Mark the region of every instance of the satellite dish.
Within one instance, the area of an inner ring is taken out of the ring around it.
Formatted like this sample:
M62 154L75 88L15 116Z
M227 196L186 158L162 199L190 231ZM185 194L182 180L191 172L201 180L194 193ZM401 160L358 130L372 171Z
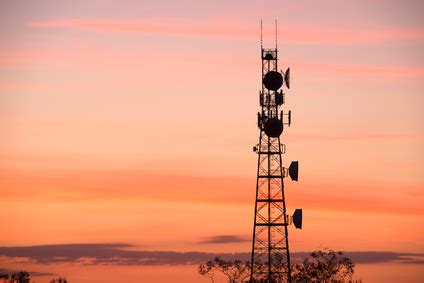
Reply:
M290 89L290 68L288 68L285 73L284 76L284 80L287 87L288 88Z
M289 167L289 175L293 182L294 181L298 181L298 169L299 165L298 161L292 161Z
M270 71L264 76L263 81L263 83L268 90L273 90L275 91L279 89L283 84L283 76L278 72L274 71Z
M266 121L264 126L264 130L267 136L276 138L280 136L283 131L283 125L282 121L277 118L271 118Z
M291 110L289 110L288 115L288 124L290 127L291 123Z
M294 226L298 229L302 229L302 209L295 209L295 210L292 217Z

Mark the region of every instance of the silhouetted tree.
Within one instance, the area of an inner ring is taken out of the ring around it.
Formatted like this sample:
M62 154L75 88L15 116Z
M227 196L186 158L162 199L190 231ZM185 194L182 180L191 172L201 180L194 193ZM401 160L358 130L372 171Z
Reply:
M16 272L11 275L10 278L9 282L12 283L29 283L30 281L30 276L29 272L25 271L18 271L20 272Z
M215 262L216 261L209 261L205 264L200 264L198 267L198 272L199 274L204 276L210 278L212 283L214 283L214 273L216 269Z
M65 279L67 278L58 277L60 278L54 279L53 279L49 282L52 283L67 283L69 282Z
M327 248L311 252L308 257L304 259L300 264L291 264L291 271L293 282L303 283L310 282L336 283L347 282L352 282L352 278L354 271L355 264L341 252L336 252ZM248 282L250 278L250 263L238 260L232 261L225 261L216 256L213 260L198 266L198 270L199 274L210 278L212 283L214 282L214 272L219 271L226 275L230 283ZM261 278L257 278L257 280L263 280L267 281L266 275L267 263L256 262L255 266L255 270L262 270L265 277ZM275 266L280 266L282 272L286 272L286 270L282 270L285 266L282 258L276 258ZM283 282L283 278L279 278L277 273L276 277L270 279L274 282Z
M292 271L292 275L295 282L350 282L353 276L355 264L348 257L344 256L342 252L336 252L327 248L323 250L315 251L309 254L308 258L304 259L302 263L293 265Z
M209 261L205 264L200 264L198 268L198 272L202 275L210 278L213 283L214 281L213 277L215 270L219 271L226 275L231 283L242 282L248 279L250 275L250 269L249 262L243 262L239 260L231 261L224 261L219 257L215 257L213 261Z
M9 274L5 273L0 273L0 279L6 280L9 279Z

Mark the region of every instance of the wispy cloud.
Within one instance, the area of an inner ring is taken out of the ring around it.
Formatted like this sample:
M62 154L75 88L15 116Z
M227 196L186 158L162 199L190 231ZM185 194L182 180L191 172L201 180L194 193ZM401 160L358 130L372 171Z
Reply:
M238 259L248 261L250 257L250 253L215 253L193 252L157 251L139 251L132 249L136 247L123 243L116 243L114 244L72 244L50 245L18 247L0 247L0 255L10 257L25 257L37 263L49 264L50 263L69 263L115 265L161 265L194 264L205 262L212 259L217 256L227 260L231 260ZM424 264L424 254L392 252L362 251L360 252L347 252L346 255L351 258L356 263L373 263L394 262L405 263ZM299 261L307 256L309 252L296 252L291 254L295 260Z
M185 252L163 251L138 251L129 249L134 247L128 244L122 243L114 243L110 244L72 244L50 245L19 247L0 247L0 255L11 257L25 257L37 263L47 263L72 262L86 264L102 264L125 265L158 265L181 264L190 264L204 262L218 256L227 259L237 259L235 258L247 259L246 253L235 253L237 254L225 253L219 254L199 252Z
M30 200L59 201L70 203L107 200L122 201L134 200L167 201L175 203L188 201L193 204L250 205L252 200L251 191L245 190L255 183L254 177L250 178L242 177L182 175L171 173L155 173L139 170L45 170L42 175L37 171L0 168L0 181L3 185L0 191L0 196L3 200L16 201ZM392 214L415 215L423 215L424 209L420 201L413 195L405 195L403 199L391 194L372 194L376 187L384 186L386 191L395 191L397 184L386 184L378 183L374 184L348 183L338 180L338 183L322 184L299 184L298 189L291 194L291 203L299 203L311 209L334 211L366 212ZM407 184L409 191L416 192L421 191L421 184ZM14 156L0 155L0 161L10 160ZM358 194L358 189L364 190ZM43 187L42 193L38 188ZM324 188L326 193L322 193ZM315 201L319 198L320 202Z
M341 133L329 135L299 134L293 134L291 138L297 139L298 138L304 140L424 140L424 133L399 133L393 132L395 133L373 132L358 132L356 133Z
M234 243L250 241L250 239L245 237L234 235L216 235L218 236L213 236L206 239L198 243L205 244L217 244Z
M389 76L416 77L420 77L424 76L424 68L416 67L401 67L377 66L361 64L353 65L355 64L330 64L308 63L304 63L294 62L289 65L291 65L298 69L307 71L309 72L346 74L352 74L360 76L380 75L385 77Z
M162 18L140 19L107 19L97 18L75 19L61 19L45 20L29 22L28 26L32 28L55 29L70 28L84 30L88 30L106 32L137 32L151 34L160 34L180 36L220 36L244 38L249 37L253 35L253 30L238 24L233 24L229 26L225 23L221 21L215 20L200 22L189 21L186 18ZM257 35L257 31L255 29L254 34Z
M46 29L71 29L88 30L102 32L136 32L152 34L159 34L181 36L197 36L243 38L252 39L256 40L258 34L257 25L245 24L227 19L211 19L203 21L195 21L182 18L166 18L134 19L130 20L126 19L88 18L68 18L66 19L48 19L29 22L27 25L31 28ZM331 28L322 26L291 26L279 28L279 32L284 35L284 42L329 44L339 43L341 44L386 42L403 40L424 40L424 29L416 28L384 27L361 29L344 29L335 27Z

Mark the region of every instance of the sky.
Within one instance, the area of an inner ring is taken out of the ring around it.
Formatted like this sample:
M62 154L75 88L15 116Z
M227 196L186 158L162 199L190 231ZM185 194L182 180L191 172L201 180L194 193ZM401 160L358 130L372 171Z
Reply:
M274 20L278 20L279 67L292 69L291 88L287 91L284 109L292 111L292 124L281 136L288 149L282 160L287 167L292 159L300 161L299 183L285 180L288 213L303 207L303 230L289 229L290 249L294 252L310 251L322 247L346 251L413 253L424 253L424 115L422 110L424 83L424 24L422 1L162 1L0 1L0 223L0 248L43 245L123 243L145 251L228 253L251 251L257 158L251 148L258 143L259 130L256 125L256 114L259 110L258 92L261 88L260 23L263 19L264 47L275 47Z

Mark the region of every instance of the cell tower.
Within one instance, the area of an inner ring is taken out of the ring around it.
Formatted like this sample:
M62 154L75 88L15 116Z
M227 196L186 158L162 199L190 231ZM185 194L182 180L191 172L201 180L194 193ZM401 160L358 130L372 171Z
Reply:
M262 20L261 22L261 33L262 89L259 93L259 100L262 112L258 112L257 123L260 130L259 142L253 149L258 155L257 181L251 264L251 273L250 282L292 282L291 275L290 258L288 236L288 225L293 223L295 227L301 229L302 223L302 209L296 209L293 216L288 216L286 210L286 203L284 191L284 178L289 176L295 182L298 178L298 161L293 161L288 168L283 167L282 155L286 149L280 138L285 125L290 126L291 122L291 111L284 113L281 108L285 101L285 94L282 89L283 85L290 89L290 67L284 72L278 70L277 25L275 21L275 35L276 44L274 49L264 49L262 43Z

